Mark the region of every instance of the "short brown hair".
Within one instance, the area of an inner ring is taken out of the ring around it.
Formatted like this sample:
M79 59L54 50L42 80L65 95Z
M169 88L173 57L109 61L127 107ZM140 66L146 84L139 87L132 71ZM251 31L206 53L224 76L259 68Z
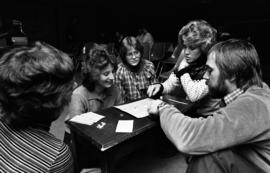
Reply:
M73 83L74 68L72 60L67 54L45 43L37 42L32 46L16 48L13 49L4 54L0 60L0 100L3 111L3 115L1 118L4 122L17 128L28 127L38 127L49 128L52 121L58 118L63 108L70 100L72 91Z

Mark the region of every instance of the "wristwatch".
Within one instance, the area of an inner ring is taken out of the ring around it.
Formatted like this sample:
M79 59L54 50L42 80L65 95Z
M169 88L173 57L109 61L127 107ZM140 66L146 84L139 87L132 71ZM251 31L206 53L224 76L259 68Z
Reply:
M160 110L160 109L164 107L170 105L165 102L161 102L157 107L158 113Z

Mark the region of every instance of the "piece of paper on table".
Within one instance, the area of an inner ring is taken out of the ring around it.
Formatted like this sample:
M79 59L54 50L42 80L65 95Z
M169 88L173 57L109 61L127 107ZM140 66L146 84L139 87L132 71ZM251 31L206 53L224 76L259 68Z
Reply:
M97 122L101 119L105 117L103 116L93 112L88 112L83 114L77 115L70 120L70 121L79 123L89 125L91 125Z
M113 106L115 107L134 116L137 118L142 118L148 116L149 114L147 110L148 107L150 103L153 99L147 98L145 99L144 99L130 103L122 105L117 106Z
M116 132L129 133L131 133L133 130L133 120L119 120L116 128Z

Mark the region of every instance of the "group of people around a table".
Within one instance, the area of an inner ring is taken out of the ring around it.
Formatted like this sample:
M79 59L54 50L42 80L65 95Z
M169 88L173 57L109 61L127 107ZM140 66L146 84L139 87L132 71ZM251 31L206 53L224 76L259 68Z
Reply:
M67 112L67 120L77 115L88 112L93 112L113 106L126 103L146 97L158 97L164 94L174 94L181 93L182 97L194 103L194 107L188 114L184 114L175 107L159 99L154 99L148 108L149 114L158 115L161 127L167 137L181 153L186 153L188 164L187 173L210 172L229 172L233 173L240 172L270 172L270 91L268 85L263 82L260 60L254 45L248 41L234 38L222 41L217 40L217 30L204 20L194 20L182 27L178 35L179 41L183 48L174 67L173 71L165 82L159 83L156 76L154 64L150 61L142 58L143 48L139 41L133 36L128 36L123 39L119 49L120 63L116 64L113 58L104 47L95 44L87 53L82 62L82 83L78 86L74 86L74 66L71 58L64 52L48 44L41 42L36 42L32 45L12 49L4 54L0 60L0 103L1 107L0 124L0 172L73 172L73 158L68 145L71 141L69 127L67 126L65 134L65 142L59 140L53 135L49 133L50 124L59 117L63 111ZM92 171L101 172L93 167ZM82 171L88 172L91 168Z

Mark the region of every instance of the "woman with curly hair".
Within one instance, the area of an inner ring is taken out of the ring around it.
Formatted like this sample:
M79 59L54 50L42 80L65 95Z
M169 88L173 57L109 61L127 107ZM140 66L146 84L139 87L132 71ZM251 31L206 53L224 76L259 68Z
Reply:
M179 33L179 42L183 47L177 62L174 67L174 71L170 75L168 79L164 82L159 84L152 85L148 88L147 95L152 96L163 93L164 94L171 94L173 93L185 98L190 101L197 103L203 99L207 99L207 103L212 102L210 107L213 109L214 104L218 102L212 100L207 97L209 89L205 82L207 81L203 77L206 70L205 64L206 64L208 50L216 43L216 37L217 31L210 24L203 20L191 21L180 29ZM208 106L200 104L200 107L204 107L203 113L208 113Z
M88 54L82 63L82 85L79 86L73 91L68 113L67 118L68 120L76 115L79 115L88 112L93 112L116 105L121 104L122 100L119 89L114 85L114 63L111 58L106 49L99 45L95 44L93 48L90 49ZM69 133L69 129L66 129L66 132Z

